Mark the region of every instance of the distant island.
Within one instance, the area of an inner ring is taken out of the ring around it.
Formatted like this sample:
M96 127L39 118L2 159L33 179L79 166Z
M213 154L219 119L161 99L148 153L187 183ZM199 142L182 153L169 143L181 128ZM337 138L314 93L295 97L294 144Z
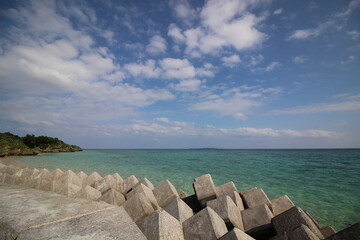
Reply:
M65 152L69 152L82 151L81 147L74 145L70 145L57 138L50 137L46 136L36 136L27 134L26 136L20 137L9 132L4 133L0 133L0 157L13 156L36 155L40 153L48 153Z

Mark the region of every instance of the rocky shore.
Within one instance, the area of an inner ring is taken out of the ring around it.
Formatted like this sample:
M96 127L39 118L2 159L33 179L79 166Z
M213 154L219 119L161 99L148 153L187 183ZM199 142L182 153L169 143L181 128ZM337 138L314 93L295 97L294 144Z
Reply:
M49 137L45 136L39 136L37 137L33 135L27 135L23 137L20 137L11 133L7 132L8 133L0 133L0 157L17 156L24 156L37 155L41 153L48 153L69 152L82 151L81 147L74 145L70 145L56 138Z
M223 240L236 239L250 240L255 239L289 240L346 239L360 239L360 224L358 223L337 233L332 227L328 226L323 227L307 212L294 204L288 196L284 195L270 201L263 189L255 187L245 190L239 191L233 182L225 183L219 186L214 185L211 175L205 174L194 179L193 187L196 194L190 196L178 191L168 179L155 186L146 178L139 180L133 175L124 179L117 173L103 177L95 172L89 175L83 172L75 173L71 170L65 171L58 169L51 171L44 169L34 169L26 167L0 165L0 182L56 193L74 198L87 199L92 201L105 202L124 209L128 215L147 239L180 239L219 239Z

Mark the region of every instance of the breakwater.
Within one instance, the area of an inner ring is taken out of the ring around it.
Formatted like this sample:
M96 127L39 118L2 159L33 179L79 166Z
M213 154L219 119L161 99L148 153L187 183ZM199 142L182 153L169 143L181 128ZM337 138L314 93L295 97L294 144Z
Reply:
M355 238L344 238L345 235L354 236L359 233L359 223L337 234L330 226L321 227L311 215L295 205L286 195L270 200L262 189L255 187L239 192L234 183L229 182L216 187L211 177L208 173L195 179L193 185L195 194L190 196L177 191L170 181L166 180L155 187L147 178L139 180L133 175L124 179L117 173L103 177L95 172L89 175L83 172L75 173L70 170L64 171L57 169L51 172L46 169L21 168L13 166L1 166L0 171L0 182L56 193L70 197L108 203L123 209L147 239L283 239L357 239Z

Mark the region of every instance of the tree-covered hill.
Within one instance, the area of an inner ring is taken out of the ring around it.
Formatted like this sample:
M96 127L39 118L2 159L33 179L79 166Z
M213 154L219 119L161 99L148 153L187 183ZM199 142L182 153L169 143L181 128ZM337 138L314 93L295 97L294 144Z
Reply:
M4 133L0 133L0 157L10 156L15 155L36 155L42 152L65 152L82 151L81 147L74 145L70 145L62 141L57 138L42 136L27 135L23 137L18 136L8 132Z

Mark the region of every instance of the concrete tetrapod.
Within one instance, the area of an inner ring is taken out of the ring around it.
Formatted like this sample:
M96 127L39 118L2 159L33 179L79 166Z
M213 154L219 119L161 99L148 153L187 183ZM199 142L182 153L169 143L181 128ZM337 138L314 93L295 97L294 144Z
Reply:
M133 175L129 176L128 178L124 179L124 180L122 184L123 185L122 188L122 192L125 196L126 195L128 191L132 188L139 182L137 178Z
M142 183L143 184L152 190L154 189L154 185L146 178L144 178L138 182L133 188L137 187L138 185Z
M141 193L142 194L151 202L152 206L155 210L159 208L159 205L154 195L152 190L143 184L141 183L135 187L129 192L126 195L126 199L130 199L131 197L137 193Z
M244 231L248 234L257 239L258 237L263 236L271 237L275 235L275 233L271 224L271 219L273 218L273 214L269 208L266 204L262 204L255 207L246 209L241 212L242 214L243 221L244 227Z
M197 198L200 203L202 207L206 206L206 202L210 200L214 199L217 197L216 188L213 182L212 178L210 174L206 174L199 177L195 178L193 185Z
M96 189L91 187L87 185L86 185L73 196L77 198L82 198L91 200L95 201L99 199L101 196L101 192Z
M213 209L224 221L228 229L231 229L235 227L241 229L239 230L244 230L244 226L243 225L241 212L229 196L225 195L219 197L218 198L207 202L207 206Z
M256 240L241 230L237 228L234 228L218 240Z
M110 189L108 190L102 194L102 196L97 200L102 201L103 201L116 206L120 206L121 205L126 201L125 198L122 193L119 192L113 189Z
M81 171L77 174L78 176L82 181L82 186L84 187L86 184L86 180L88 176L87 174L82 171Z
M216 240L220 238L227 233L227 229L225 224L221 217L212 209L207 207L202 210L187 220L183 222L183 226L184 238L187 240L201 240L205 239L210 240Z
M143 219L139 221L138 226L147 238L149 240L184 240L183 230L180 222L168 213L163 209L159 209Z
M302 224L306 225L310 230L316 234L318 238L322 239L324 238L320 230L316 225L310 218L301 208L297 207L294 207L274 217L271 221L278 235L280 235L285 232L291 231L293 229L298 227Z
M147 198L142 194L140 193L136 193L122 205L131 218L137 223L140 220L148 215L150 215L154 210L151 203L148 198Z
M247 208L251 208L262 204L266 204L270 209L271 207L271 203L269 199L263 190L263 189L255 187L244 191L240 193L245 204L246 209Z
M189 218L193 216L193 212L191 208L182 200L177 198L178 199L175 199L170 203L164 207L164 211L165 210L174 217L181 222L183 222Z
M167 205L175 199L180 197L179 196L178 193L176 189L173 185L169 180L166 180L163 182L155 188L154 187L153 193L160 207L163 207Z
M295 205L286 194L275 199L271 200L272 211L273 211L274 216L276 216L288 210L293 207L295 207Z
M94 172L88 176L85 182L85 185L90 185L88 186L94 187L95 182L96 182L102 179L101 175L96 172Z
M216 187L216 192L218 197L219 196L226 195L235 191L235 192L239 192L238 191L234 183L231 181Z

